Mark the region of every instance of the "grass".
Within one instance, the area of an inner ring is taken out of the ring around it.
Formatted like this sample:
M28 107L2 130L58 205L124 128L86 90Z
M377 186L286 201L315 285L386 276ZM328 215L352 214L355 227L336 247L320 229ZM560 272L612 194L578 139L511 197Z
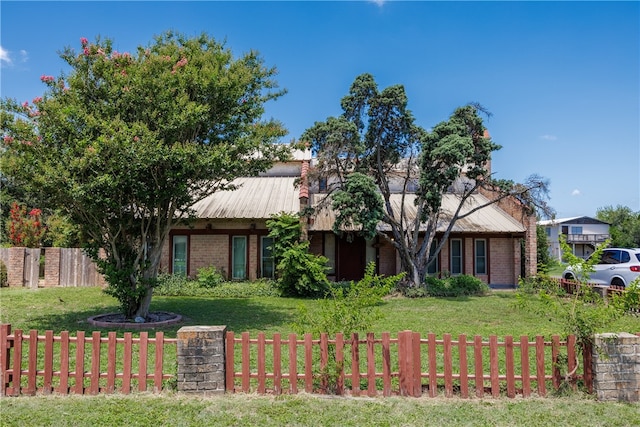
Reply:
M472 426L555 426L559 424L566 426L623 426L638 425L640 406L631 404L611 403L605 404L582 398L465 400L461 399L399 398L372 399L364 398L353 399L318 397L308 395L284 396L227 395L223 397L203 398L172 394L155 395L137 394L132 396L110 395L87 397L70 396L66 397L11 398L0 400L3 414L2 426L110 426L125 425L148 426L331 426L414 426L431 425Z
M157 395L148 394L85 396L45 396L0 399L3 426L43 425L76 426L128 425L149 426L192 425L240 426L249 425L354 425L424 425L433 422L438 425L497 426L550 426L559 424L581 426L622 426L638 424L640 409L638 405L596 402L593 397L580 394L542 399L510 399L378 398L331 398L306 395L286 396L227 395L213 399L176 394L170 391ZM492 292L486 297L408 299L389 297L380 308L385 316L371 330L377 334L388 330L393 336L399 331L409 329L425 334L432 332L441 337L443 333L489 336L549 335L562 333L559 325L552 319L541 318L514 308L514 292ZM304 304L312 311L319 308L314 301L289 298L264 297L252 298L169 297L156 296L150 309L177 312L186 318L182 324L163 329L168 337L175 337L178 329L186 325L224 325L237 333L249 331L253 337L261 330L269 336L276 332L291 333L299 305ZM64 330L107 330L89 326L85 320L93 315L119 310L116 301L96 288L4 289L0 290L0 323L11 323L13 329L53 330L56 334ZM613 325L610 332L640 332L640 318L626 316Z
M375 323L371 331L377 334L387 331L394 335L401 330L415 330L423 335L432 332L441 337L443 333L479 335L486 339L493 334L500 336L511 335L515 337L543 335L547 338L554 334L561 334L561 326L553 319L542 318L514 307L515 297L513 292L497 291L485 297L441 298L389 298L380 308L385 317ZM248 331L254 336L261 330L269 336L276 332L284 334L294 332L292 324L296 319L299 305L306 305L311 312L318 308L316 301L291 298L264 297L254 298L167 297L155 296L150 310L175 312L183 315L184 321L180 324L163 328L167 337L175 337L178 328L188 325L226 325L228 329L237 333ZM113 328L96 328L87 324L87 318L93 315L119 311L116 300L106 295L98 288L48 288L33 290L28 289L2 288L0 292L0 322L11 324L13 329L53 330L56 334L65 330L72 332L79 330L113 330ZM610 332L640 332L640 318L625 316L612 325Z

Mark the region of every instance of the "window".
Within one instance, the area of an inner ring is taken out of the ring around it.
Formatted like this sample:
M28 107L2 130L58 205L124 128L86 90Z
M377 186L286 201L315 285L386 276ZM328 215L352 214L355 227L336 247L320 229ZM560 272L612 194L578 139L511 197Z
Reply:
M571 233L569 234L582 234L583 232L583 227L579 226L571 226Z
M546 236L549 237L551 236L551 229L550 227L546 227L545 230Z
M247 236L232 236L232 279L237 280L241 280L246 279L247 275L246 274L247 266L246 262L247 258Z
M486 240L482 239L476 239L475 242L475 274L480 275L487 275L487 258L486 249L487 245Z
M434 260L428 265L427 270L427 274L432 275L437 274L439 271L439 258L437 255ZM438 244L438 240L434 239L431 244L429 253L429 257L431 258L435 252L437 248Z
M462 243L462 239L450 239L450 273L454 275L461 274L463 273L463 262Z
M318 184L319 186L319 191L322 192L326 192L327 190L327 178L319 178Z
M267 278L275 278L275 264L272 251L273 242L273 238L264 236L261 236L261 276Z
M187 247L188 237L183 235L176 235L178 236L173 236L172 247L173 258L172 263L172 273L178 275L187 275Z

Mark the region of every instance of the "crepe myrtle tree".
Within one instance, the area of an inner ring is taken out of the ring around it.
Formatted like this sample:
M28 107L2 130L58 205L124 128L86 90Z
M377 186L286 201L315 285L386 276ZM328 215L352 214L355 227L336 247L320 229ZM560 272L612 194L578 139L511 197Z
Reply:
M80 40L80 51L67 47L59 54L71 71L58 77L43 75L40 80L47 86L44 95L24 104L10 99L2 99L3 173L34 195L47 207L60 209L77 223L88 240L87 249L104 274L108 285L106 292L118 299L125 315L130 318L147 316L159 268L162 248L172 226L190 217L195 203L217 191L235 189L231 182L235 177L255 175L269 168L275 159L285 159L288 151L284 145L275 143L287 133L278 121L263 119L264 104L284 94L275 81L276 69L264 65L263 59L253 51L237 57L224 45L204 34L191 38L167 31L133 53L115 51L110 39Z
M409 285L417 286L424 282L428 266L436 257L457 221L509 196L517 197L526 208L547 214L551 212L546 202L548 182L534 175L523 184L493 178L487 166L492 153L501 147L487 137L480 114L485 110L478 104L469 104L456 109L447 121L441 122L428 131L415 124L414 116L407 108L408 99L403 86L395 84L380 91L371 74L362 74L355 79L348 94L341 101L342 115L317 122L302 135L301 142L309 146L317 157L317 164L308 179L327 179L327 192L333 195L324 199L326 204L331 203L337 212L334 231L339 234L345 229L358 230L368 238L377 234L389 240L397 250ZM458 202L453 214L443 212L442 205L445 192L455 194ZM487 202L468 208L468 202L481 190L490 197ZM437 229L444 229L444 235L434 250L430 250ZM390 233L379 231L380 220ZM396 197L400 197L400 203L393 203Z

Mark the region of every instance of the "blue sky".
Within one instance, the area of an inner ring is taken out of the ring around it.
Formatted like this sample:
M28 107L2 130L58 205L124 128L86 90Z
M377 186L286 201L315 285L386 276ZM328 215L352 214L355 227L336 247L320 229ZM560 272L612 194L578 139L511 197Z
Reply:
M238 54L254 49L260 52L266 63L279 69L278 81L288 94L267 106L267 115L281 121L290 132L285 141L296 138L313 123L341 113L339 103L357 74L372 73L381 88L395 84L404 84L416 122L427 129L446 119L457 106L477 101L494 114L485 122L495 142L504 147L493 155L493 171L497 177L521 181L534 172L551 181L551 202L559 218L595 214L598 207L622 205L640 212L640 2L398 2L394 1L320 2L18 2L0 1L0 96L25 101L43 94L42 74L58 75L65 67L56 53L67 45L78 49L80 38L110 37L118 51L131 51L137 46L151 43L153 36L171 28L190 36L206 32Z

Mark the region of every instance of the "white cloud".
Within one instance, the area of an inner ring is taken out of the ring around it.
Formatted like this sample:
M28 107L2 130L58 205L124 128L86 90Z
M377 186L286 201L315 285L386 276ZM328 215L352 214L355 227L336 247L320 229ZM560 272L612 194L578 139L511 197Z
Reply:
M20 53L20 59L22 63L23 63L27 62L29 58L28 53L26 50L20 50L19 55Z
M581 195L581 191L578 189L574 189L571 194L573 196L579 196Z
M549 141L553 141L557 140L557 136L553 135L545 134L546 135L541 135L540 138L541 139Z
M369 0L370 2L375 4L380 7L383 7L387 0Z
M9 51L5 50L1 45L0 47L0 64L12 65L12 61L9 55Z

